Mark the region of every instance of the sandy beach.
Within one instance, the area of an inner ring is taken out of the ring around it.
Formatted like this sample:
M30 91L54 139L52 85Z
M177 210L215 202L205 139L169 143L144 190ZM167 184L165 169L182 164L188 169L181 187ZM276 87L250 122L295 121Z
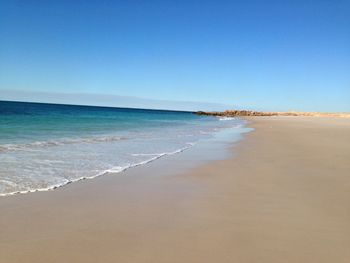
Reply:
M189 170L176 168L180 159L176 156L131 169L121 175L101 177L72 184L53 191L5 197L0 198L0 263L27 262L126 262L166 262L236 262L240 263L323 262L347 263L350 256L350 119L303 117L253 117L248 119L255 130L245 135L245 139L231 146L234 154L229 159L211 162Z

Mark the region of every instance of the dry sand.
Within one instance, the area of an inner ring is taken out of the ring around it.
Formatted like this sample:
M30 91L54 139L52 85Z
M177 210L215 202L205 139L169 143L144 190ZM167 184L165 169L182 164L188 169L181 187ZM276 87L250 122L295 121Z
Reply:
M0 198L0 263L25 262L122 262L162 262L236 262L240 263L325 262L345 263L350 262L350 119L286 117L259 117L252 120L251 126L257 129L233 148L237 155L227 160L218 161L181 173L165 172L167 162L162 160L140 168L131 169L121 176L103 176L96 179L73 184L54 191ZM172 168L177 165L175 157Z

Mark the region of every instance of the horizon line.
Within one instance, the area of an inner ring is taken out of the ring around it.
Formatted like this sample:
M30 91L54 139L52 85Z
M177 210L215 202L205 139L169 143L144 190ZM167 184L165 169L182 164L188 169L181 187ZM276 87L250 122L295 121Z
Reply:
M96 105L80 104L60 103L43 102L33 101L13 100L6 100L0 99L0 102L20 103L40 104L52 105L69 106L89 107L103 108L116 109L125 109L138 110L157 111L179 112L190 113L195 113L199 111L176 110L155 108L145 108L127 107L107 106Z
M0 89L1 93L0 100L6 101L29 102L38 103L59 104L70 105L91 106L108 107L121 108L144 109L164 110L175 111L182 111L191 112L203 110L224 110L233 107L229 105L220 103L199 101L184 101L164 99L155 99L121 95L109 94L87 93L73 93L38 91L12 90L6 89Z

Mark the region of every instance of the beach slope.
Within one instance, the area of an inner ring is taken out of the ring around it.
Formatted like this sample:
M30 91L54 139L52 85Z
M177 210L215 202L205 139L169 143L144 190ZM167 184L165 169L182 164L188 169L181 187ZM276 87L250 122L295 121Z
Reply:
M247 135L239 144L233 146L233 156L226 160L212 162L185 172L168 172L169 168L176 170L176 158L172 160L173 166L162 160L146 166L128 170L123 175L107 176L72 184L54 191L0 198L0 262L146 262L235 262L244 263L319 262L349 263L350 253L350 119L299 117L250 117L250 124L255 130Z

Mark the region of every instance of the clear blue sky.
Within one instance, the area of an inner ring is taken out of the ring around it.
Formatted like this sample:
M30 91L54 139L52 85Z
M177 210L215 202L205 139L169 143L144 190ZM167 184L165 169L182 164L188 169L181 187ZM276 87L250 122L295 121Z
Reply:
M64 0L58 1L0 0L0 100L2 90L42 91L46 93L81 93L108 94L170 100L214 102L255 109L279 110L350 111L350 0L254 1L195 1L191 0L183 1L84 1Z

